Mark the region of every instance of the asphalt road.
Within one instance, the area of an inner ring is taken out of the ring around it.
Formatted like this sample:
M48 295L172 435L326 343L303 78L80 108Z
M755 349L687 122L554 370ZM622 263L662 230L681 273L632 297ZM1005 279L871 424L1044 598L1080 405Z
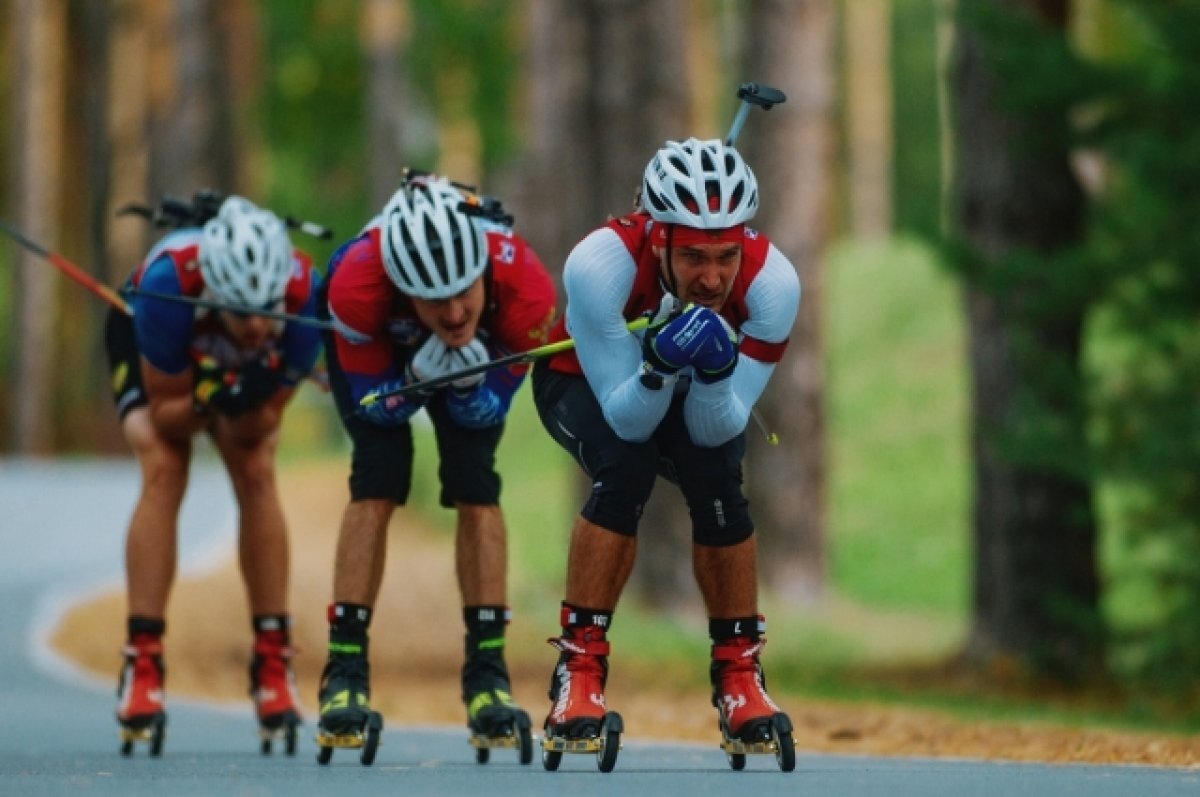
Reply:
M147 757L142 746L132 758L120 757L113 714L119 640L114 640L113 678L102 682L83 674L52 654L44 640L62 608L100 586L121 582L121 538L137 489L137 471L129 461L84 462L0 460L0 671L0 795L222 795L226 797L329 797L334 794L377 795L661 795L665 797L728 794L911 797L1034 795L1113 797L1195 794L1200 788L1200 772L1142 767L1056 766L948 760L891 759L799 753L795 773L779 773L771 756L751 756L745 772L731 772L716 745L662 744L627 739L612 774L599 773L591 756L565 756L558 773L544 772L539 762L520 767L512 751L494 750L489 765L477 765L461 728L387 728L374 767L361 767L354 751L337 751L330 767L317 766L311 725L304 728L297 757L259 755L249 712L207 707L170 698L166 751L159 760ZM182 570L205 566L233 549L233 500L222 474L210 466L195 469L181 524Z

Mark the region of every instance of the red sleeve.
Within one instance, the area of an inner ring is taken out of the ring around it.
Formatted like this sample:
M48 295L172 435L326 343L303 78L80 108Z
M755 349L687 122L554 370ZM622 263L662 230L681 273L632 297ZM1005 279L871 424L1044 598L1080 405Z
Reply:
M295 314L300 312L308 302L312 289L312 258L306 253L298 249L293 249L293 269L285 289L285 308L287 312Z
M489 249L492 259L497 312L492 331L501 345L510 352L523 352L545 344L554 318L556 298L554 285L537 254L524 240L515 234L489 233Z
M381 375L392 362L392 347L383 331L395 290L384 271L376 233L372 231L347 245L345 249L334 256L333 273L329 283L328 304L334 326L338 361L346 372L367 375Z

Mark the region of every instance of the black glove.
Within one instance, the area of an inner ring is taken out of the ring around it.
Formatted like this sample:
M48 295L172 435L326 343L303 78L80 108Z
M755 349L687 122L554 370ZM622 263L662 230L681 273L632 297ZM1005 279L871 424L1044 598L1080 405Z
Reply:
M214 358L205 356L196 361L194 370L193 409L198 414L216 412L223 415L232 416L244 412L238 395L240 391L237 374L233 371L222 367Z
M277 365L277 357L273 355L250 363L239 370L224 369L212 357L202 357L196 364L193 394L194 407L199 414L211 410L228 417L234 417L259 408L278 390L283 375Z
M277 353L270 353L262 358L244 365L240 371L239 380L241 386L240 398L246 410L257 409L267 402L280 388L283 376L280 359Z

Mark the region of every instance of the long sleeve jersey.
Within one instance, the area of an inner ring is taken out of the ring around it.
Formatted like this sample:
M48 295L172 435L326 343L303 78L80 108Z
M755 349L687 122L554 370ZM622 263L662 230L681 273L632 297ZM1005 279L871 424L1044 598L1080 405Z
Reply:
M627 323L657 308L666 291L661 281L659 260L651 246L652 219L644 212L614 219L582 240L568 256L563 276L567 299L564 317L552 332L551 341L574 338L574 351L556 355L549 365L553 370L584 375L601 406L606 420L619 437L634 442L647 440L665 417L673 392L648 388L639 379L642 361L641 334L628 331ZM721 445L744 430L752 410L785 350L798 309L801 289L796 271L786 257L756 230L745 227L741 266L720 314L738 334L739 361L732 377L709 385L689 380L686 368L679 383L687 392L684 405L685 422L694 443L707 447Z
M402 377L404 366L432 332L420 321L410 299L396 288L384 271L380 227L373 222L356 238L343 245L331 258L328 274L328 307L335 330L336 354L356 402L381 385ZM492 224L487 230L489 266L484 273L486 302L478 333L493 359L544 345L555 310L555 288L536 253L522 238L507 228ZM528 369L526 364L489 370L474 401L458 405L464 415L454 419L467 426L481 426L502 421Z
M283 385L296 385L312 370L321 348L320 330L314 326L277 321L265 350L248 351L238 348L213 311L186 303L139 296L133 298L135 339L139 353L155 368L169 374L177 374L190 367L201 356L213 357L222 367L235 368L270 353L279 355L283 364ZM206 288L198 261L201 232L195 227L172 232L157 243L130 277L129 284L134 288L154 293L191 298L205 297ZM285 290L282 309L289 314L317 318L317 277L309 257L299 250L293 250L293 269Z

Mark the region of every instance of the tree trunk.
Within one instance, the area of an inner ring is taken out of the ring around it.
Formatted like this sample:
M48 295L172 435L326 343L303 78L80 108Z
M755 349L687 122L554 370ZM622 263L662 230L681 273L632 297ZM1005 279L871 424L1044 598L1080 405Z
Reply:
M228 93L223 91L221 68L227 54L220 31L215 0L181 0L172 4L148 4L154 52L151 68L152 85L151 184L155 195L165 193L188 198L199 188L210 187L229 193L235 184L234 146Z
M765 423L779 434L780 446L769 447L752 421L746 465L747 492L759 534L764 585L774 593L794 599L815 599L823 593L825 582L825 430L823 402L824 378L821 337L823 295L822 261L828 240L832 200L835 12L833 0L757 0L751 3L746 46L746 76L781 88L788 96L787 102L764 113L755 109L737 143L758 178L761 208L754 222L796 266L802 283L802 302L789 347L758 405Z
M150 200L149 154L150 103L154 85L151 56L151 26L142 8L142 0L123 0L112 4L110 35L108 132L110 157L109 186L105 193L107 240L106 257L108 285L120 285L145 253L150 236L150 227L138 218L116 217L116 211L130 202L144 202ZM149 90L132 90L137 86L146 86L149 81Z
M1007 657L1059 675L1081 674L1099 662L1102 644L1092 487L1085 478L1011 455L1012 435L1030 406L1051 408L1056 423L1068 426L1070 439L1083 441L1081 414L1070 406L1082 383L1078 370L1084 307L1058 306L1052 318L1035 312L1028 283L1000 291L989 286L1007 267L1004 257L1021 250L1048 254L1080 242L1083 230L1084 196L1069 166L1065 130L1068 108L1042 106L1023 113L1001 103L1003 84L987 59L987 43L961 13L952 74L958 152L954 214L960 230L980 262L967 294L973 415L975 584L969 656L979 661ZM988 0L1005 14L1039 12L1045 27L1062 36L1068 8L1066 0L1033 4L1028 0ZM1057 365L1068 384L1048 382L1044 373Z
M404 149L402 117L408 107L410 94L402 69L402 54L410 34L410 11L407 3L390 0L368 0L362 5L360 38L366 64L367 86L365 101L368 118L368 151L370 203L372 208L382 208L399 186L397 164L404 164Z
M13 82L13 108L9 117L13 125L15 202L19 227L32 239L50 248L56 248L64 103L65 3L60 0L18 0L12 11L12 51L16 55L15 73L23 78ZM40 258L23 252L18 261L18 278L14 298L14 340L17 345L12 383L13 392L11 426L12 449L21 454L48 453L53 445L52 415L55 398L52 393L54 334L56 322L56 272Z
M60 244L64 251L83 253L78 264L100 281L105 282L106 226L106 199L110 174L110 143L107 119L109 9L105 3L95 0L72 4L68 28L70 59L66 106L71 114L64 129L66 141L62 195L63 217L69 221L63 226ZM110 380L101 333L108 306L74 284L59 280L64 311L57 331L56 394L61 397L57 420L58 431L56 443L57 450L116 450L118 431L110 424L95 422L111 412Z
M531 191L521 198L538 225L522 229L553 271L582 237L611 216L630 212L644 167L667 138L686 138L690 91L684 52L687 3L671 0L652 4L629 0L535 0L530 5L530 156L534 178ZM632 591L650 606L696 605L690 558L690 521L678 490L660 480L640 525L638 562L631 580Z
M844 45L846 54L846 129L849 176L848 192L851 234L859 240L880 240L890 236L892 228L893 110L891 64L891 0L872 0L868 2L845 3Z

